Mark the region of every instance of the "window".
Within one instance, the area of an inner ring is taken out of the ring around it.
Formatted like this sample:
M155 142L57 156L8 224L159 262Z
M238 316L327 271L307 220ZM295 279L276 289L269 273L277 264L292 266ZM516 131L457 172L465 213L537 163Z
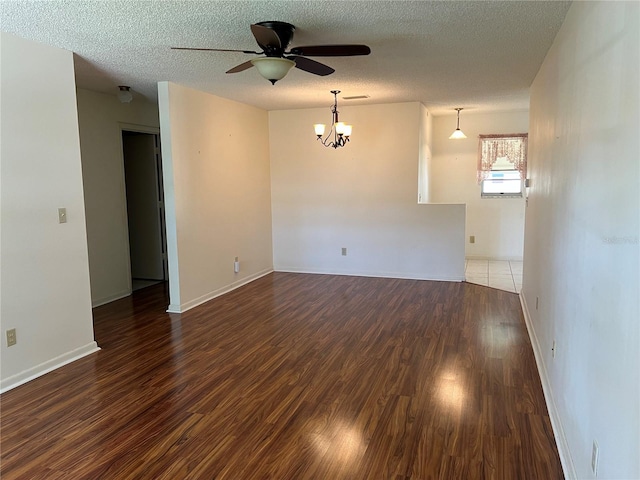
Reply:
M481 196L486 198L509 197L522 197L522 180L518 171L513 169L511 170L492 170L487 177L482 181Z
M499 135L479 135L478 166L477 174L478 182L481 186L481 196L487 198L512 197L522 197L523 180L526 176L526 166L528 139L528 134L503 134Z

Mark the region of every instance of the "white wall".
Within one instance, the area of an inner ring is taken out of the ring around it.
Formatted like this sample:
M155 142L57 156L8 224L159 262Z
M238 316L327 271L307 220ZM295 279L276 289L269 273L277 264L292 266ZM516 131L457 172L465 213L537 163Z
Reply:
M152 131L159 128L158 110L156 105L144 102L137 98L129 104L121 104L115 96L78 89L77 98L87 230L92 299L94 307L131 294L131 283L129 259L129 251L121 126L126 124L130 128Z
M1 33L1 215L2 219L1 242L1 389L5 390L97 349L93 334L86 235L73 61L72 53ZM17 345L6 347L5 330L12 328L17 330ZM66 207L68 223L58 224L58 207Z
M527 213L522 297L567 477L583 479L596 478L590 468L593 441L599 444L598 479L640 479L640 421L639 244L640 174L639 170L640 2L574 2L531 88L530 164L531 188ZM555 359L550 353L554 340L556 344Z
M475 114L463 109L460 119L460 127L468 139L452 140L447 139L456 127L456 115L433 117L433 158L430 178L431 190L431 201L437 203L463 203L467 204L466 227L466 256L470 258L485 258L515 260L523 259L525 198L481 198L480 188L476 179L477 168L478 134L528 133L528 111L501 112L481 114ZM471 244L468 238L475 235L475 243Z
M272 250L268 116L266 111L167 82L160 82L159 87L159 101L167 223L170 285L170 311L183 311L265 274L273 271ZM241 271L235 275L233 267L235 257L239 257Z
M418 205L418 174L422 131L421 114L422 105L418 103L395 104L340 107L341 120L353 124L352 140L346 147L335 149L322 147L313 133L312 124L326 122L330 119L330 108L277 111L269 112L271 160L274 255L275 270L286 271L451 280L462 280L464 275L464 205ZM341 248L347 248L347 255L342 257Z
M433 128L432 117L424 105L420 105L420 119L419 142L419 168L418 191L418 203L431 203L431 197L432 158Z

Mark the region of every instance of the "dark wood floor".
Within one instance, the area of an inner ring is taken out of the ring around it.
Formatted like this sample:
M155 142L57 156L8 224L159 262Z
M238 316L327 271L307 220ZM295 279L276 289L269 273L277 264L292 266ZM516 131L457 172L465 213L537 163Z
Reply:
M274 273L181 315L164 313L167 301L164 285L146 288L129 297L94 310L96 339L103 350L1 395L2 436L0 476L4 479L386 479L560 479L563 475L517 295L472 284L317 275Z

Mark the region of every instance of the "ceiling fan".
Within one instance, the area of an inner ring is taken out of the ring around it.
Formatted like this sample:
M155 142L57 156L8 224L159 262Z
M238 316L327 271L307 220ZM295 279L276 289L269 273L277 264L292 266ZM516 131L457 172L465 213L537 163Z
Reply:
M251 31L262 52L246 50L205 48L171 47L175 50L238 52L248 54L265 55L240 64L227 71L228 74L241 72L255 66L261 75L273 84L284 77L292 67L320 76L325 76L335 72L333 68L306 57L322 57L367 55L372 51L368 46L352 44L299 46L286 51L292 39L295 27L289 23L277 21L265 21L251 25Z

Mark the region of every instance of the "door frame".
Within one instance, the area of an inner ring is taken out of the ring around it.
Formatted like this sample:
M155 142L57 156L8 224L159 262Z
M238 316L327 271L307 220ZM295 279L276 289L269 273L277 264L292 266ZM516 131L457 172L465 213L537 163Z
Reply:
M124 239L126 246L125 262L127 269L127 288L130 296L133 293L132 284L129 229L127 206L125 165L123 136L123 132L126 131L156 135L160 141L160 128L156 127L120 122L118 122L119 144L120 159L121 181L122 189L121 193L123 200ZM169 281L168 262L166 250L163 260L163 268L165 271L165 281ZM167 246L166 241L166 210L163 206L163 212L165 215L165 220L160 224L163 229L165 251ZM161 168L162 166L162 158L160 145L158 145L158 152ZM164 180L162 177L162 187L163 199L165 194Z

